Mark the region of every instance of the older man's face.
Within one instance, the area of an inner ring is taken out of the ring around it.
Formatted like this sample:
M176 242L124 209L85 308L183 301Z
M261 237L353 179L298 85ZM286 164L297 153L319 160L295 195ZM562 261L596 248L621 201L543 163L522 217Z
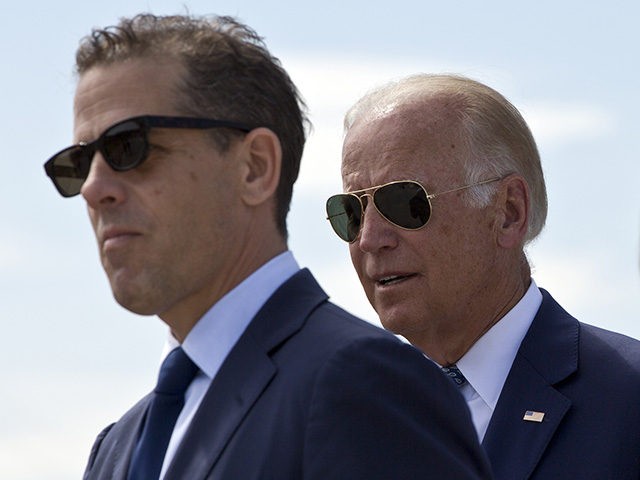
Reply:
M158 314L166 321L176 317L181 322L194 322L233 285L234 269L241 255L245 226L238 206L240 202L234 189L238 185L233 147L223 155L218 152L205 131L184 129L152 129L149 135L150 151L147 160L136 169L118 173L109 167L99 152L94 157L89 175L82 188L98 243L101 260L110 282L114 295L121 305L139 314ZM77 88L75 106L75 141L93 141L108 127L127 118L142 115L181 115L176 109L176 86L183 70L177 62L159 62L148 60L133 60L125 63L93 68L82 75Z
M494 264L496 253L492 208L472 209L463 200L463 191L440 196L432 200L432 213L428 225L418 230L403 230L386 221L374 208L367 208L359 237L350 247L351 258L370 302L377 312L384 327L403 336L418 346L429 345L429 340L447 331L465 328L466 323L473 322L473 306L490 300L495 275ZM342 172L345 191L357 190L398 180L417 180L431 193L441 192L465 184L460 161L467 153L446 107L435 102L418 107L404 107L377 118L358 122L348 133L344 142Z

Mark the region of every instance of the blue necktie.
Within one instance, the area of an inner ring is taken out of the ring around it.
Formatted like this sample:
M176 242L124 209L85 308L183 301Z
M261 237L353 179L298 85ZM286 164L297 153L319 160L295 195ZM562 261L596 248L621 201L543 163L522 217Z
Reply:
M441 369L457 386L461 386L465 384L467 380L455 364L445 367L441 367Z
M184 404L184 393L198 371L198 368L185 353L182 348L178 347L171 352L164 361L160 370L158 381L153 393L153 397L149 405L143 430L134 451L127 479L132 480L157 480L160 474L166 450L177 419Z

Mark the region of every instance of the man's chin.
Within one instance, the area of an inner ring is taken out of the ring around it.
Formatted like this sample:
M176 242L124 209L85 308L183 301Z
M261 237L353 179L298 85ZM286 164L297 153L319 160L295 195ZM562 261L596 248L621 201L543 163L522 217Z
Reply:
M114 287L112 282L112 292L115 299L119 305L133 313L146 316L157 314L158 309L156 303L151 301L151 296L137 288L130 286L118 285Z

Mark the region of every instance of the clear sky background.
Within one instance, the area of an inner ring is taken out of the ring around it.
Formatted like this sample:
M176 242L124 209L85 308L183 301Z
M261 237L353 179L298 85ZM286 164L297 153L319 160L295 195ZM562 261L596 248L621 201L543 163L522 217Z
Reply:
M529 251L537 284L548 289L566 309L583 321L640 338L640 131L639 4L635 0L600 2L580 0L523 2L503 1L326 1L320 2L244 0L226 1L112 0L108 2L36 0L4 3L0 36L1 67L0 166L0 318L3 335L0 356L0 478L15 480L56 480L80 478L95 435L153 387L166 329L158 318L136 316L120 308L111 297L82 199L62 199L44 174L42 162L72 141L73 56L79 40L94 26L112 25L120 17L148 10L155 13L227 14L237 16L263 35L271 51L279 57L307 100L314 128L307 145L289 219L290 245L300 264L311 268L335 302L376 323L350 264L346 245L333 234L324 217L324 199L342 188L339 173L343 113L362 93L383 82L417 72L457 72L476 78L501 91L523 112L538 142L547 179L550 209L546 229Z

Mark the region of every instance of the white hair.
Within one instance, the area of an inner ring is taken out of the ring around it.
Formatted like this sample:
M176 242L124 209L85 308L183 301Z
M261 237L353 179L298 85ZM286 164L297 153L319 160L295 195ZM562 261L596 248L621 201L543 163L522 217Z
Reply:
M456 106L455 113L459 119L461 133L466 143L468 155L462 162L467 183L472 184L494 177L502 177L514 173L521 175L528 184L530 191L529 211L530 215L525 243L532 241L541 231L545 223L548 209L545 182L538 151L530 130L519 111L502 95L484 84L462 76L446 74L435 75L420 74L387 84L368 93L352 106L345 115L344 124L345 135L357 120L369 120L382 116L401 105L418 103L422 100L437 98L451 98ZM496 185L491 183L469 189L466 198L470 205L480 207L488 205L497 189Z

